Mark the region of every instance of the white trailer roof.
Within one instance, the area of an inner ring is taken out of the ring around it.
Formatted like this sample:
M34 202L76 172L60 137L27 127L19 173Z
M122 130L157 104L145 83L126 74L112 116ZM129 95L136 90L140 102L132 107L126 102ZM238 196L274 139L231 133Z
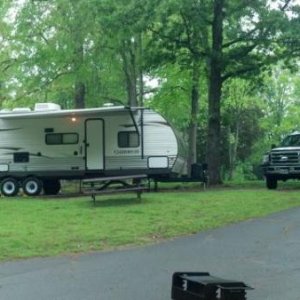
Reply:
M102 113L124 112L126 111L138 109L139 108L131 108L123 106L111 106L111 107L89 108L80 109L58 110L33 111L28 111L20 110L0 112L0 119L21 118L29 118L42 117L46 118L48 117L50 118L56 116L71 116L90 115L99 113L104 112Z

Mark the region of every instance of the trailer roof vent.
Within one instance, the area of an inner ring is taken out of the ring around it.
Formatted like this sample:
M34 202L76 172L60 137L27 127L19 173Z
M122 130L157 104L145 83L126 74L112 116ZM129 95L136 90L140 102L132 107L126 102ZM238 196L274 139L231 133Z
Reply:
M36 103L34 109L34 111L52 111L61 110L61 109L60 105L59 105L55 103Z
M104 102L103 107L112 107L115 105L112 103L105 103Z
M1 108L0 113L9 113L12 111L6 108L3 109L2 110Z
M29 112L32 110L30 108L26 107L21 107L19 108L13 108L13 110L11 111L18 113Z

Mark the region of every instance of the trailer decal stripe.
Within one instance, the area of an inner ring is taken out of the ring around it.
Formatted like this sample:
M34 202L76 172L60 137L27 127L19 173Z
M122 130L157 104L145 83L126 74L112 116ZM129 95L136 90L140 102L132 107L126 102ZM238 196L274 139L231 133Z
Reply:
M11 131L23 129L21 127L19 128L10 128L4 129L0 129L0 132Z
M18 151L24 148L10 147L0 147L0 150L7 150Z
M118 126L122 127L129 128L133 127L136 128L136 126L131 124L121 124Z
M167 122L163 122L155 121L157 122L153 121L148 121L148 122L144 124L144 126L159 125L161 125L171 127Z

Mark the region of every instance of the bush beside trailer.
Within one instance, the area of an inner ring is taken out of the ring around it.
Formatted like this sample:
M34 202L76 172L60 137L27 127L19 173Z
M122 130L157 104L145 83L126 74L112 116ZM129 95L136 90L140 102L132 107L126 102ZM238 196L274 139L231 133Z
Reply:
M186 161L174 131L168 123L162 116L150 109L116 106L111 106L96 108L63 110L55 103L37 103L33 111L27 108L21 108L10 111L0 111L0 189L2 194L6 196L16 196L21 187L26 195L34 196L39 195L43 190L45 194L57 194L60 189L60 179L82 179L100 177L144 174L153 178L159 178L170 177L174 175L186 175Z

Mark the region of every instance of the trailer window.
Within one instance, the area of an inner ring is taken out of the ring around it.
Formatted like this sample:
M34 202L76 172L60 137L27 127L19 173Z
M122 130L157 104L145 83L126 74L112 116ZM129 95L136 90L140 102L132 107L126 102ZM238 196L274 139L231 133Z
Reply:
M125 148L138 147L139 145L139 136L137 132L133 131L128 131L126 132L119 132L118 135L118 146L121 148Z
M52 134L46 134L46 144L49 145L56 145L73 144L77 144L78 142L78 134L76 133L56 133Z
M13 158L14 158L14 162L17 163L25 163L29 162L29 152L17 152L19 153L14 153Z

